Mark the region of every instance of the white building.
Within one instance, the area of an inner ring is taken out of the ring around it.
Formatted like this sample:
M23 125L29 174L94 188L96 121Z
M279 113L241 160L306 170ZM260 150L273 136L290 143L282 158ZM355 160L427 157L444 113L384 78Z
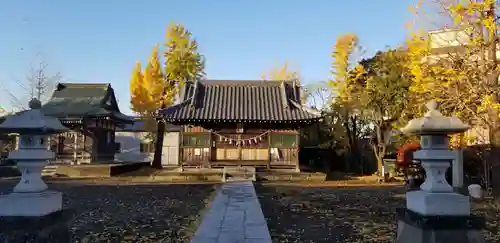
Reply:
M464 45L470 42L470 36L468 35L466 30L456 29L442 29L438 30L429 32L430 43L432 50L432 54L427 60L431 62L436 61L442 58L447 58L451 55L457 54L465 51ZM466 137L473 138L473 141L468 141L469 145L480 144L489 144L489 137L488 130L479 126L476 124L469 124L473 127L465 133ZM500 52L497 52L497 56L500 57Z
M136 121L133 125L129 125L124 128L117 130L115 134L115 141L120 144L120 152L115 155L115 160L123 162L151 162L153 159L155 146L154 142L145 139L147 133L145 131L144 122L137 118ZM162 164L164 167L173 166L179 166L180 127L168 124L167 124L165 136L164 137L162 153Z

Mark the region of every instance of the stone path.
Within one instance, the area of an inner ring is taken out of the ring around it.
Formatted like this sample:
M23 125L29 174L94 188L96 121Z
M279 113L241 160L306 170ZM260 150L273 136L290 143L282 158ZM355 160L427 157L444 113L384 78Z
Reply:
M266 221L264 217L252 182L248 181L236 181L223 184L221 189L212 203L210 210L205 216L195 235L190 243L272 243Z

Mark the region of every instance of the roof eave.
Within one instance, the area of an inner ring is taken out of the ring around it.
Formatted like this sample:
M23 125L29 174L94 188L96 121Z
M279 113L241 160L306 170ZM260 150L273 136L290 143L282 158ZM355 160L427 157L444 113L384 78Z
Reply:
M321 117L317 117L305 119L283 120L263 120L241 119L187 119L169 118L165 117L167 118L163 118L166 122L177 125L187 125L195 123L237 123L260 124L305 124L317 122L323 118Z

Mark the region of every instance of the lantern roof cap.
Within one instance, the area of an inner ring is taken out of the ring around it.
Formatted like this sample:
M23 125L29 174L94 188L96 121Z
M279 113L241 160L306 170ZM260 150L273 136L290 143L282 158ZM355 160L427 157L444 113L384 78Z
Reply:
M41 103L38 99L34 98L28 104L30 109L22 111L12 115L7 116L4 122L0 124L0 132L5 133L16 133L21 135L28 134L51 134L64 132L68 130L56 117L46 116L40 111Z
M430 100L426 105L428 110L423 117L411 120L401 131L406 134L423 135L444 135L460 133L467 131L470 127L470 126L462 122L458 117L454 116L445 116L438 110L439 104L434 100Z

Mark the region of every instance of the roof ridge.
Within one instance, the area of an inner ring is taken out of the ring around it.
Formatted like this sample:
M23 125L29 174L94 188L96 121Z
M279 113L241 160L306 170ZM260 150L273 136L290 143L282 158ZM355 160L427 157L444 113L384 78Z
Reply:
M110 83L59 83L56 85L61 85L66 87L64 88L101 88L105 89L112 88Z
M110 83L108 82L59 82L59 84L68 85L110 85Z
M278 86L282 83L284 82L288 84L293 84L294 80L201 80L197 82L199 82L204 85L215 86L215 85L232 86L246 86L251 85L274 86ZM197 81L189 81L189 83L194 83Z

